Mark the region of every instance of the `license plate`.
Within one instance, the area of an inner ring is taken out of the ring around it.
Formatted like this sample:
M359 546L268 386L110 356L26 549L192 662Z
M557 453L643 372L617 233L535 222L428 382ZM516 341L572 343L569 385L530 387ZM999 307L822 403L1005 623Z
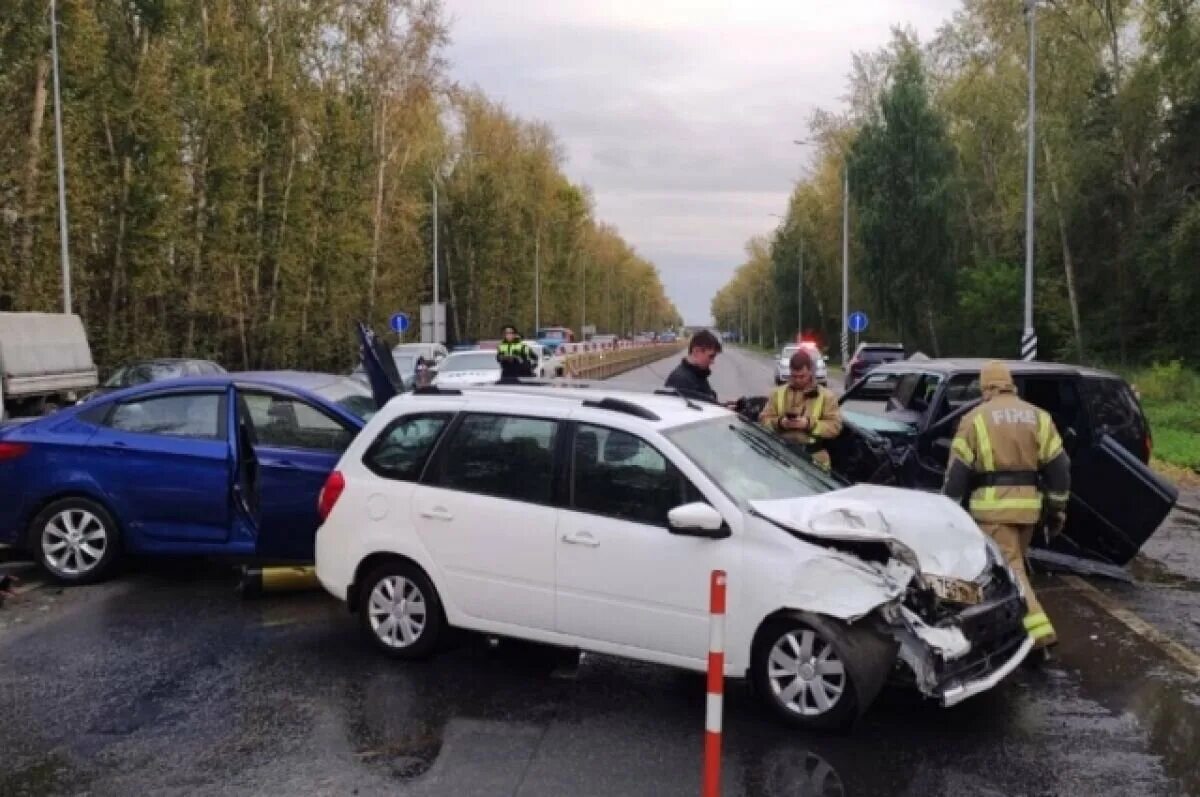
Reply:
M971 605L979 604L983 599L982 588L977 584L963 580L934 576L926 576L926 580L940 599L952 602Z

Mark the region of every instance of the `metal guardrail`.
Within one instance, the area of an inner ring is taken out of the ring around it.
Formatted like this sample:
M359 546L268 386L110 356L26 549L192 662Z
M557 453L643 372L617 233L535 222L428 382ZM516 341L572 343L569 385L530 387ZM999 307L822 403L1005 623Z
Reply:
M566 354L564 365L566 376L574 378L583 378L604 379L646 365L682 351L683 343L672 343L578 352Z

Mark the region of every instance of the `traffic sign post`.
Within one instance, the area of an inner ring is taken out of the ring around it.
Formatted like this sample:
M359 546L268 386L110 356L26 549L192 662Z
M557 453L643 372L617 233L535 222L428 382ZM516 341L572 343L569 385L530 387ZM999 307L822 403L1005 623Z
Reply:
M405 334L410 326L410 318L406 313L398 312L391 316L389 323L391 329L403 340Z
M847 325L850 331L854 333L855 337L854 344L856 350L858 346L858 335L868 327L868 317L863 311L856 311L850 314L847 321Z

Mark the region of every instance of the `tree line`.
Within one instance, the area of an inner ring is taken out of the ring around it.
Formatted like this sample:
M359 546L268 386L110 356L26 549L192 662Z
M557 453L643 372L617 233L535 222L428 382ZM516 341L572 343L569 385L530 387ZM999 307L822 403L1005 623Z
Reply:
M930 43L920 43L911 31L897 30L887 48L854 56L844 113L817 112L809 122L815 151L811 169L790 196L786 217L774 233L750 242L747 260L711 304L716 322L767 344L796 333L798 268L803 251L804 326L836 350L841 329L842 181L848 177L850 200L850 305L871 315L870 339L900 338L912 349L940 355L1017 356L1023 321L1028 32L1022 3L1012 0L968 0ZM1200 147L1200 3L1195 0L1040 0L1036 13L1037 71L1035 282L1034 320L1041 358L1118 365L1176 359L1200 365Z
M344 369L354 358L351 320L362 317L381 329L392 312L407 311L415 320L420 303L432 301L433 195L438 193L439 294L449 305L448 333L452 341L497 338L506 322L532 333L537 279L542 325L595 326L618 334L679 324L654 267L596 215L591 195L565 175L563 152L549 127L520 119L481 93L452 83L445 56L450 31L439 0L58 0L59 48L74 309L84 318L97 361L107 364L144 356L210 356L233 368ZM61 306L48 3L44 0L10 0L0 20L0 292L15 309L57 311Z

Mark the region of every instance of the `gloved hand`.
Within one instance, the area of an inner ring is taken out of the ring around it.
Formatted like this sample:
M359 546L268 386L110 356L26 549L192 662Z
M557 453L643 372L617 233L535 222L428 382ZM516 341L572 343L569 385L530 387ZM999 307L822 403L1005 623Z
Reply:
M1059 510L1051 513L1047 519L1046 524L1046 532L1048 540L1057 537L1062 531L1065 525L1066 519L1066 515L1065 511Z

